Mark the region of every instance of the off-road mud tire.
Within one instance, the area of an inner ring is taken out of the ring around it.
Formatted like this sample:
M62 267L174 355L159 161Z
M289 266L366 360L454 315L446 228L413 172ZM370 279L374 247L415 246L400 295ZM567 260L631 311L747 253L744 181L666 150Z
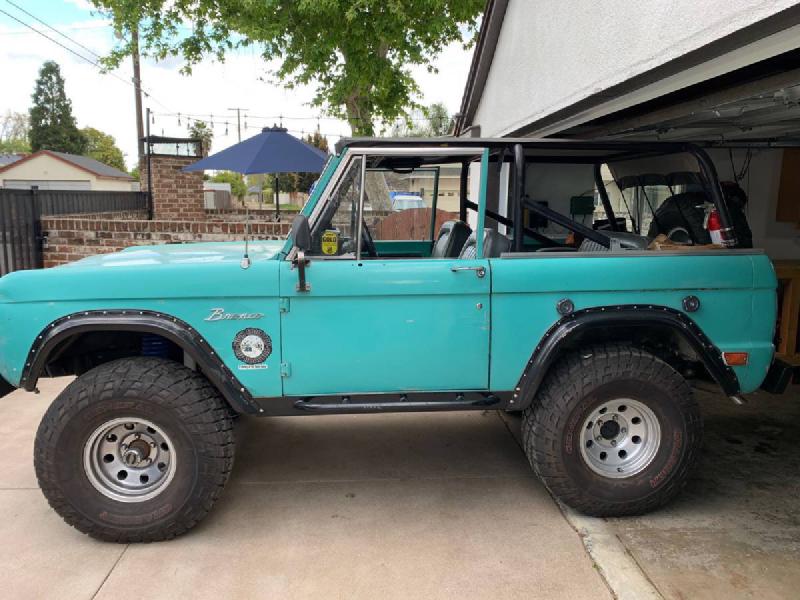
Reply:
M51 507L68 523L80 531L100 540L123 543L167 540L185 533L204 518L218 499L233 467L234 455L234 440L230 416L224 400L203 376L175 362L154 358L136 357L105 363L78 377L56 398L43 417L36 436L34 462L39 484ZM84 464L84 450L87 440L104 422L127 417L144 419L167 431L175 447L176 465L173 477L155 497L137 502L119 502L100 493L90 482Z
M669 365L653 355L629 345L610 344L594 346L567 355L554 365L523 417L523 440L525 451L535 472L554 496L569 506L587 515L602 517L614 517L642 514L668 503L683 488L698 456L702 443L702 420L699 408L685 379ZM632 398L646 405L657 417L662 432L658 449L648 465L630 477L614 478L601 475L590 468L579 447L586 421L595 409L612 398Z

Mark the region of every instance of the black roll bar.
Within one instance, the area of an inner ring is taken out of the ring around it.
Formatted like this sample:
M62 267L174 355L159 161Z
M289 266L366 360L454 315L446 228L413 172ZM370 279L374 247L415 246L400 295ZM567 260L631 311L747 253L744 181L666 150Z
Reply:
M523 205L529 210L538 214L566 228L607 248L611 246L610 238L601 232L592 229L543 205L532 202L529 198L523 196Z
M727 233L722 239L727 243L724 245L733 247L737 245L736 233L728 210L726 201L719 182L715 166L706 152L701 148L695 144L687 143L686 146L687 151L694 155L698 162L702 173L709 185L713 201L719 214L723 231Z
M551 247L563 247L564 245L532 229L523 226L521 229L525 234L543 243L547 244ZM516 232L516 228L513 221L507 217L505 217L487 208L484 214L499 223L513 228ZM467 200L466 206L473 210L478 211L478 204Z
M609 222L609 226L612 231L619 231L618 225L615 216L602 176L601 169L602 165L599 163L594 163L594 176L595 182L598 192Z
M512 198L514 214L512 221L520 226L513 226L513 247L515 252L522 252L524 240L523 221L523 207L522 202L525 191L525 173L526 169L524 151L522 145L518 143L514 145L514 176Z
M468 189L467 191L468 178L469 162L465 161L462 164L460 175L460 188L459 211L459 219L466 224L467 218Z

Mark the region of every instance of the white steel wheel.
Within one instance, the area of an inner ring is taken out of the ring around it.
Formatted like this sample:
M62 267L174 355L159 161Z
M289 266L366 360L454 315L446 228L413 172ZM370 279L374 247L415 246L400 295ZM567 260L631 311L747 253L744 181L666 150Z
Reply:
M177 458L172 441L164 430L148 420L132 417L114 419L103 424L90 435L84 447L84 470L93 487L107 497L122 502L143 502L153 498L163 491L173 478L177 465Z
M661 440L661 428L657 418L653 411L643 403L630 398L621 398L602 403L584 420L581 450L582 457L589 468L600 475L612 478L624 478L634 476L646 468L657 454Z

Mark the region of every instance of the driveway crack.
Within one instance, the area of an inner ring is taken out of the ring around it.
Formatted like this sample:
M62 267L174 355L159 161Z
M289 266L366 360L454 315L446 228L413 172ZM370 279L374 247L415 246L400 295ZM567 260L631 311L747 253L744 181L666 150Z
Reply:
M115 561L112 566L107 573L94 593L91 597L91 600L95 600L108 579L119 563L130 546L130 544L126 544L122 551Z

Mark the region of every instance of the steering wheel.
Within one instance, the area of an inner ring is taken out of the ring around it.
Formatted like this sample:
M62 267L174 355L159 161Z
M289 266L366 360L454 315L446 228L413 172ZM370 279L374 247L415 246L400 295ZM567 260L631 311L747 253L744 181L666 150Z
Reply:
M378 253L374 241L368 228L365 220L362 217L362 242L369 256L373 258L378 258Z

